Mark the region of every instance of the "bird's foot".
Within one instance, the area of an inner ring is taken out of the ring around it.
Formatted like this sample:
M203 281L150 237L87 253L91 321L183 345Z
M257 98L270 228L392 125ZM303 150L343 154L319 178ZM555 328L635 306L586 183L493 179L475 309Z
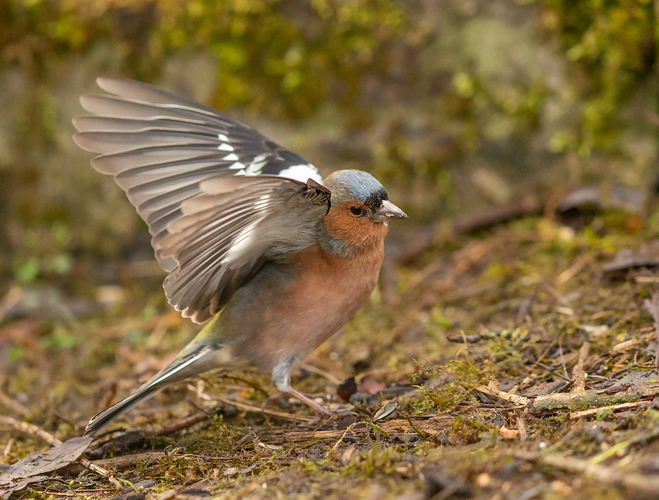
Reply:
M292 396L298 399L297 395L294 395L290 392L281 392L268 397L262 402L261 408L263 409L269 406L274 402L282 402L282 400L288 400ZM328 400L330 399L330 395L323 393L312 393L298 392L307 398L311 400L320 398Z
M344 416L358 416L358 414L350 410L344 408L332 409L325 408L314 401L304 394L292 388L288 392L290 395L298 399L313 409L316 414L316 416L306 424L310 426L315 425L324 419L333 417Z
M357 416L358 414L353 411L344 408L332 409L327 408L316 402L311 398L316 398L320 395L316 394L304 393L291 388L289 390L266 398L260 408L264 408L274 401L281 398L282 395L287 395L292 396L308 406L316 413L315 417L306 424L309 425L315 425L324 419L332 417L351 416Z

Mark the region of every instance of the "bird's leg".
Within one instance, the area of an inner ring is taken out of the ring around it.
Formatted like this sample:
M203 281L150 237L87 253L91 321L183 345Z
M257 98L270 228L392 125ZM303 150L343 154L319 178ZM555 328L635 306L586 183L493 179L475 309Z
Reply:
M290 371L295 359L289 358L273 367L272 376L272 381L276 388L280 391L296 398L311 408L316 413L317 417L327 417L337 415L356 414L345 409L333 410L325 408L311 399L309 396L291 387L290 382ZM266 405L273 399L278 396L267 398L262 407Z
M302 392L296 390L291 387L290 386L286 392L290 395L296 398L311 408L318 415L327 416L331 416L336 413L322 406L314 401Z

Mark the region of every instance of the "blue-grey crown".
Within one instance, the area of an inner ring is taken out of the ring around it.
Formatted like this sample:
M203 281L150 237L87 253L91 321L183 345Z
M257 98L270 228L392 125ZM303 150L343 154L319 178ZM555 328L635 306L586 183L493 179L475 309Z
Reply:
M357 170L342 170L333 173L325 180L324 185L332 191L332 195L331 200L333 205L342 203L352 200L356 200L375 210L379 209L383 201L388 199L387 193L381 183L370 174L366 172Z

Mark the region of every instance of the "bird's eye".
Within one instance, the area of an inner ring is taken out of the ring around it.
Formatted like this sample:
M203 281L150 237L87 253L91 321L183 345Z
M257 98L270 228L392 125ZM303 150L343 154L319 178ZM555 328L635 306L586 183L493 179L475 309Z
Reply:
M356 216L358 216L362 215L363 211L361 207L357 206L351 206L350 209L351 213Z

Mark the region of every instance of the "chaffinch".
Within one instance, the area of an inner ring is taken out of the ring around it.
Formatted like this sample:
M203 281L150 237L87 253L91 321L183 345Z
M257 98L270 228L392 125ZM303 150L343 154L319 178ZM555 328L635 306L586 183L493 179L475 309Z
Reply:
M149 227L156 258L168 275L163 286L169 303L197 324L210 321L170 364L125 399L100 412L90 420L85 433L93 433L119 415L173 383L215 369L251 365L271 374L276 388L299 399L322 415L330 412L290 386L290 373L295 364L340 329L367 301L376 284L383 259L388 220L407 218L407 214L390 202L383 186L371 174L356 170L336 171L323 181L315 166L234 118L189 99L140 82L117 78L98 78L97 85L110 94L82 96L81 105L92 114L75 118L75 142L83 149L100 154L90 161L96 170L114 177Z

